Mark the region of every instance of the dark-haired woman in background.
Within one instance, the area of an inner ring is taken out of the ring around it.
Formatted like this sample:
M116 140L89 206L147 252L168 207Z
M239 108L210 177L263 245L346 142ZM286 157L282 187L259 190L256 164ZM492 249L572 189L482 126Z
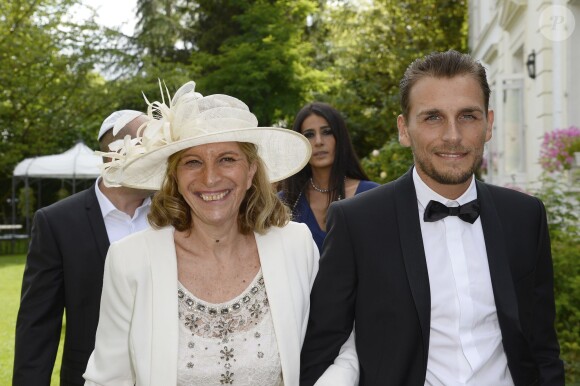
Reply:
M375 182L370 181L360 164L347 130L345 120L337 110L328 104L320 102L313 102L303 107L294 119L293 130L303 134L310 142L312 149L312 153L309 163L301 171L282 182L280 186L281 196L291 209L294 221L305 223L310 229L320 251L326 234L326 216L329 205L334 201L350 197L378 186Z

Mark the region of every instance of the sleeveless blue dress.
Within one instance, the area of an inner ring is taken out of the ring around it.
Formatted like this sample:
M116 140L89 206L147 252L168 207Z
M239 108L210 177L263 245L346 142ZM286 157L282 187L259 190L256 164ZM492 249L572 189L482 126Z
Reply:
M321 229L309 204L304 195L302 193L295 206L293 221L304 223L308 226L312 234L314 240L320 252L322 251L322 245L327 233ZM379 184L368 180L361 180L356 190L355 195L379 186Z

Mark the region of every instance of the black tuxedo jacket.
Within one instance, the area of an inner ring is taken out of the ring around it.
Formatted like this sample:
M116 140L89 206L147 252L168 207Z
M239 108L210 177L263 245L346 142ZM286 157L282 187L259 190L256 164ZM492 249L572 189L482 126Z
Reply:
M325 241L318 274L312 290L310 318L301 358L301 385L312 385L333 361L352 330L355 319L356 346L360 364L360 385L424 385L428 358L430 326L430 286L419 220L417 200L411 170L396 181L331 205L328 216L328 234ZM516 191L490 185L477 181L477 191L481 209L481 219L494 295L504 348L512 377L516 385L564 385L563 365L559 357L559 347L553 325L555 314L552 264L545 209L540 200Z
M62 385L84 385L82 377L94 345L98 319L105 257L109 246L109 241L94 186L36 212L31 232L31 239L24 274L20 307L17 318L13 386L49 386L61 333L63 310L66 309L66 322L65 339L60 376Z

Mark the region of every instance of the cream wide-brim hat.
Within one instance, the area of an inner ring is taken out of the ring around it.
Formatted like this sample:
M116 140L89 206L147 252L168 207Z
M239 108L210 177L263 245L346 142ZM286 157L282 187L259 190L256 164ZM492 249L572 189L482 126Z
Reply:
M188 82L177 91L168 107L164 102L149 103L148 114L149 119L139 131L140 135L135 140L126 139L121 143L111 144L112 153L102 154L114 159L102 168L103 181L109 186L122 186L147 190L160 190L166 175L168 158L179 151L200 145L225 142L247 142L256 145L258 153L264 164L270 182L280 181L298 172L308 163L312 152L310 142L301 134L288 129L269 127L257 127L258 122L245 103L236 98L220 94L211 95L204 97L194 91L195 82ZM114 131L118 131L121 127L115 127Z

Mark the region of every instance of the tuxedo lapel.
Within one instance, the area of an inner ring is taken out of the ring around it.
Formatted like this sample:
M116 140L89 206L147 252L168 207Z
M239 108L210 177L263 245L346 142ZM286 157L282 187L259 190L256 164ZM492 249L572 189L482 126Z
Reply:
M430 313L431 305L429 280L423 243L419 219L417 199L412 177L412 169L394 183L397 219L399 229L400 239L406 273L419 318L421 329L424 351L424 363L426 367L429 343L430 327Z
M167 385L176 384L176 376L178 348L178 311L177 288L177 265L175 247L173 239L173 228L168 227L156 232L151 233L152 237L147 240L151 267L152 286L151 317L152 321L151 330L151 385Z
M513 337L512 333L507 334L508 331L519 330L518 305L506 248L507 245L501 223L491 195L487 187L481 182L477 181L476 185L480 204L480 215L483 231L494 297L499 320L504 340L509 339L508 335Z
M95 191L95 185L93 185L85 191L85 206L86 214L88 217L88 223L91 228L93 235L97 245L98 252L104 262L110 244L103 217L97 198Z
M284 243L278 237L278 233L271 231L265 235L255 234L261 266L274 327L281 363L284 381L285 385L297 385L300 380L291 378L299 373L299 364L296 359L300 357L300 345L301 337L297 335L296 325L297 321L294 308L288 296L293 284L289 282L288 274L283 263L285 260L276 257L285 252L279 248Z

